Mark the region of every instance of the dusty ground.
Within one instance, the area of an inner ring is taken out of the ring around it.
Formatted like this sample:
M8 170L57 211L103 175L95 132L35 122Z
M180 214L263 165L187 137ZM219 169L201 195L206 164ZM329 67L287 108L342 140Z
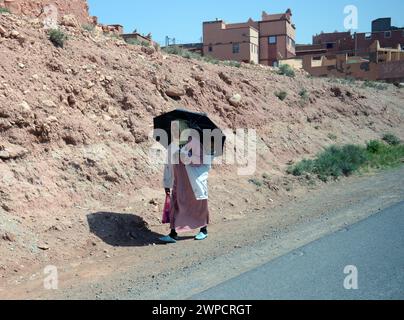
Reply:
M142 234L143 241L142 245L135 241L125 246L116 245L113 258L106 259L104 255L96 255L87 259L72 261L57 266L59 270L59 291L44 290L42 269L31 271L23 279L15 276L2 287L1 296L7 299L171 299L186 299L215 285L265 263L290 251L338 230L342 231L351 225L392 205L404 200L404 167L373 175L357 176L321 188L315 187L302 196L290 203L267 210L256 212L253 216L212 226L209 240L202 242L196 242L191 238L185 238L176 245L167 246L151 245L156 234L161 233L161 228L155 228Z
M291 162L313 155L326 146L336 143L363 143L390 131L404 140L403 112L404 91L389 84L386 90L366 89L361 82L340 84L326 79L315 79L300 71L294 79L279 75L270 67L244 65L240 68L215 65L168 55L150 48L129 45L114 38L76 28L63 28L69 37L64 49L56 48L47 40L47 34L38 20L0 14L0 279L3 283L15 277L25 277L29 271L47 264L66 264L96 257L113 260L122 247L139 247L139 258L146 260L157 252L144 250L156 237L146 230L165 233L165 227L159 227L164 194L161 187L162 168L152 164L148 156L151 143L148 138L154 116L178 107L207 112L218 125L224 128L253 128L259 133L257 173L252 177L238 177L236 166L216 166L212 173L210 202L213 226L219 228L230 221L254 217L263 207L267 210L306 194L309 182L285 175L285 170ZM282 89L288 93L286 101L280 101L274 94ZM242 97L238 104L229 102L237 93ZM298 94L305 88L309 94L306 100ZM274 223L282 222L283 216L274 216ZM252 178L263 184L259 187L250 182Z

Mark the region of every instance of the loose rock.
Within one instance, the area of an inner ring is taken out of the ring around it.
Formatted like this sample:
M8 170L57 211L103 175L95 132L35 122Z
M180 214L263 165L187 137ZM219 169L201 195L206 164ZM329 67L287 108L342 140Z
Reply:
M232 81L229 76L228 77L225 73L221 72L220 71L219 76L226 84L231 85L232 85Z
M172 98L179 98L185 95L187 95L186 94L185 90L180 88L175 87L171 87L165 91L166 95Z
M242 98L240 94L236 94L234 95L229 98L228 97L228 101L232 106L237 107L241 104Z
M12 242L16 242L16 238L15 235L14 235L10 233L7 232L3 234L2 239L5 241Z

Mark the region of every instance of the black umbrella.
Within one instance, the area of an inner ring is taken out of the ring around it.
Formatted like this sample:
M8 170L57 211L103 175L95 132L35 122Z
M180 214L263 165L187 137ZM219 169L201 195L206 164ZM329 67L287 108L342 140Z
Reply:
M210 119L206 113L198 113L189 111L182 109L178 109L171 112L163 114L155 118L154 119L154 138L166 148L171 144L172 140L171 127L171 123L175 121L185 121L189 128L198 131L201 143L206 151L212 155L219 157L219 156L223 155L224 146L226 138L221 129ZM211 143L211 150L207 151L205 147L207 146L209 141L205 141L208 137ZM167 135L168 140L166 139L162 139L160 130L164 131ZM212 132L212 135L206 136L207 132Z

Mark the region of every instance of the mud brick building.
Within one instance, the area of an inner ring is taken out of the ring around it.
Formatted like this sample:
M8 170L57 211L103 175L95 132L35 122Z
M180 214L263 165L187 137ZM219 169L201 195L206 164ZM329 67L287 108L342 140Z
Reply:
M381 47L379 41L376 40L369 48L368 52L369 60L359 56L348 56L348 54L327 55L322 55L318 57L311 55L307 55L303 57L303 68L309 73L314 76L323 77L332 77L353 78L363 80L381 80L391 82L404 82L404 52L399 44L395 49Z
M360 33L343 32L323 33L313 36L312 44L308 45L296 45L296 55L301 56L317 54L348 54L348 56L359 56L369 58L370 48L374 43L376 41L378 41L381 47L384 48L396 49L398 45L404 46L404 28L399 28L391 25L391 18L380 18L372 21L372 32Z
M247 22L228 24L221 20L203 22L203 51L204 55L208 55L220 60L232 60L249 63L251 62L266 65L276 65L279 60L295 57L295 44L296 28L292 21L292 13L289 8L285 13L279 14L269 14L263 12L261 21L255 21L250 18Z

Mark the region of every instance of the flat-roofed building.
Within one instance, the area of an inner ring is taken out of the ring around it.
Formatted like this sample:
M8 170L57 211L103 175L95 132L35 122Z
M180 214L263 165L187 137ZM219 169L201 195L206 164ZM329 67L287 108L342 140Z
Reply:
M269 14L263 12L261 21L255 21L250 18L246 23L236 23L228 24L221 20L211 21L203 23L203 49L204 55L209 55L220 60L232 60L250 63L250 62L268 65L272 65L277 64L279 60L291 58L295 56L295 28L291 20L292 12L288 9L284 14Z

